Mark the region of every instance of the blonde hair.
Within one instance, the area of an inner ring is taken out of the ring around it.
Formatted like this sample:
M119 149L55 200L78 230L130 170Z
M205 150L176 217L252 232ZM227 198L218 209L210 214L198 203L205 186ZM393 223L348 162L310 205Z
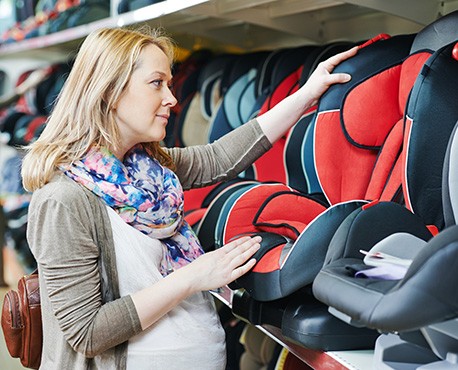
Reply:
M23 185L29 191L37 190L51 180L60 165L69 164L82 158L92 146L105 147L112 151L116 150L120 143L119 131L113 116L113 110L123 93L138 62L140 54L144 47L153 44L160 48L173 64L173 42L160 31L133 30L124 28L104 28L90 33L82 44L66 82L61 91L43 132L37 140L26 148L27 153L23 161L22 170ZM156 143L144 143L147 150L165 166L174 169L173 159Z

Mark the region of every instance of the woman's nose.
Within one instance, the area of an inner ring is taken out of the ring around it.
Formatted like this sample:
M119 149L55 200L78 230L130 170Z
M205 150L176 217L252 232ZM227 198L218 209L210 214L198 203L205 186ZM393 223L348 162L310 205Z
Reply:
M163 101L163 104L166 106L174 107L177 103L177 100L170 89L168 87L167 89L167 93Z

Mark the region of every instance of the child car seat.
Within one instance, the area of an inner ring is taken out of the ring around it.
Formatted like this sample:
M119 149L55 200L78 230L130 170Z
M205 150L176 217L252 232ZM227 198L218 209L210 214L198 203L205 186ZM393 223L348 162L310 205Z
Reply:
M433 364L423 367L429 369L456 368L447 359L447 352L456 352L456 316L458 305L456 298L456 256L458 244L458 230L456 224L456 172L454 164L458 139L457 125L452 129L458 117L456 85L458 81L458 45L454 42L433 55L423 69L418 90L426 90L433 101L427 102L415 96L419 91L413 91L409 104L410 109L420 104L424 106L422 114L428 116L428 124L422 121L422 116L415 115L406 127L410 139L407 143L405 158L408 178L409 172L426 175L428 168L432 174L443 164L442 186L440 177L429 175L421 181L420 177L408 187L404 181L404 191L411 207L416 213L392 204L379 204L351 215L340 227L330 245L325 265L313 282L313 291L316 297L329 306L333 314L354 325L375 328L383 332L398 332L408 343L392 336L382 336L376 343L376 361L382 362L391 360L394 367L384 364L385 368L423 368L419 364L440 360L438 364ZM356 277L355 273L367 276L372 274L369 257L362 259L359 249L387 252L395 256L412 261L409 267L404 268L403 274L391 280L376 275L371 278ZM433 238L426 225L430 222L440 225L444 219L445 226ZM438 185L425 190L422 198L408 196L417 187L425 189L425 184ZM395 348L410 349L401 356ZM437 193L442 188L443 208ZM424 151L434 157L424 160ZM377 235L368 235L368 227ZM435 356L429 355L425 347L431 350ZM448 148L443 142L448 137ZM425 201L431 212L423 206ZM428 108L434 111L428 115ZM437 216L442 209L443 216ZM406 362L416 362L415 366ZM431 145L435 150L429 150Z
M322 193L317 177L314 165L313 150L313 136L314 126L313 124L317 106L309 109L288 132L283 155L284 159L286 176L286 184L297 190L311 194L315 194ZM303 86L308 79L311 73L315 70L318 63L338 53L349 49L354 44L347 42L336 42L318 47L309 54L302 67L302 72L299 82L299 86Z
M257 117L268 111L286 97L298 90L300 78L304 67L304 63L310 56L317 47L315 46L305 46L284 51L279 58L272 73L272 91L265 100L257 113ZM286 174L285 163L283 154L288 136L284 135L283 137L276 141L271 149L256 161L254 162L253 166L255 173L255 178L260 181L274 181L286 183Z
M400 330L412 327L411 320L418 320L414 315L399 315L405 310L413 309L407 301L399 301L401 292L409 289L409 285L396 280L365 279L354 277L352 271L357 268L366 269L370 267L363 263L363 256L358 250L368 250L378 243L385 243L384 248L389 248L390 243L398 242L400 254L404 245L410 246L409 240L413 240L425 250L431 251L430 247L423 246L429 239L433 242L442 232L433 238L427 226L430 222L441 223L444 216L433 218L439 211L444 212L437 193L441 188L441 177L427 175L427 170L433 173L445 163L445 182L452 171L453 158L445 157L447 140L458 118L458 108L452 102L458 98L456 87L458 80L458 63L453 54L458 58L458 48L454 42L434 54L423 69L418 81L420 88L413 92L408 107L414 109L420 102L425 106L420 116L415 114L411 125L405 128L410 134L405 156L407 172L417 172L425 177L416 179L416 183L408 187L404 184L405 199L409 198L413 209L419 211L414 213L399 205L385 202L355 211L339 228L331 242L323 269L319 273L313 285L314 294L318 299L340 311L344 312L361 324L386 330L393 330L394 325ZM411 198L408 193L418 186L423 189L425 184L437 185L424 193L422 198ZM354 289L364 296L364 304L358 306L349 302L341 295L346 294L354 299ZM448 199L453 199L454 190L446 183L443 188L444 196ZM452 215L455 211L451 202L444 201L446 213ZM393 299L396 293L399 304L388 306L388 299ZM429 95L430 102L425 102L417 94ZM427 312L421 312L422 319L427 319L433 308ZM423 161L425 151L434 157ZM414 297L421 298L426 293L416 292ZM429 210L421 207L423 202L428 203ZM429 114L428 107L434 110L434 115ZM353 266L353 270L348 270L344 266ZM423 136L428 140L416 140ZM430 145L435 149L428 152ZM380 308L387 311L379 313ZM437 115L436 107L441 113ZM409 165L412 161L415 167ZM437 164L431 166L432 161ZM432 204L431 199L436 201Z

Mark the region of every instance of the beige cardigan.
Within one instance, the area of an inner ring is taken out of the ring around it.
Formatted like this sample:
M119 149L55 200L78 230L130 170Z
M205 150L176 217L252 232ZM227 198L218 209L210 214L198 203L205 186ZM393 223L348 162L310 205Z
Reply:
M39 266L44 336L41 369L125 369L127 340L142 330L131 296L119 297L113 237L105 204L97 197L64 175L59 174L48 184L34 193L30 204L27 236L29 244ZM255 119L212 144L197 147L167 149L177 165L177 174L184 189L208 185L234 177L267 151L271 146Z

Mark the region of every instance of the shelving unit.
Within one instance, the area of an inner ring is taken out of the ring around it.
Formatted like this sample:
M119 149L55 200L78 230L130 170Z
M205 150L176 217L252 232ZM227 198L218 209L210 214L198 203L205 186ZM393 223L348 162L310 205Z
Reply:
M437 18L458 8L458 0L348 0L344 1L330 0L168 0L117 16L116 11L119 0L112 0L111 17L77 27L11 44L0 45L0 70L6 73L4 92L10 91L19 75L28 69L33 69L43 65L67 60L70 56L76 52L83 39L92 31L101 27L138 26L164 27L181 48L189 50L208 48L217 51L244 52L264 49L264 50L310 44L322 44L342 40L357 41L369 38L380 33L396 34L417 32L424 26Z
M181 47L190 49L198 47L210 47L221 49L230 47L242 50L269 49L281 46L304 44L321 44L339 40L361 40L382 32L392 34L416 32L424 25L442 15L458 9L458 0L402 0L353 0L347 1L323 0L167 0L137 10L45 36L29 39L13 44L0 45L0 58L37 57L42 59L44 53L74 51L84 37L93 30L102 27L131 26L145 23L154 27L161 26L171 33ZM117 9L117 1L113 1L112 8Z
M371 368L373 356L373 350L335 351L331 351L327 352L310 349L305 348L286 339L282 334L280 329L270 325L257 325L256 327L292 353L311 367L317 370L366 370ZM232 309L232 300L233 292L229 287L225 286L216 291L211 292L216 298Z
M370 38L380 33L395 34L415 33L439 17L458 9L458 0L267 0L169 0L127 13L118 15L116 11L119 0L112 0L112 17L40 37L25 40L17 43L0 45L0 72L6 73L5 86L0 91L7 92L24 71L44 65L66 60L76 52L84 38L94 30L104 27L139 26L163 27L176 41L179 47L190 51L207 48L217 51L243 52L259 50L265 50L311 44L324 44L340 40L357 41ZM287 348L314 369L367 369L371 367L373 351L322 352L307 349L286 340L277 327L259 326L261 330ZM230 307L233 293L227 287L213 294Z
M17 77L28 69L33 69L42 65L66 60L75 53L82 41L90 32L101 27L138 26L164 27L182 49L192 50L207 48L217 51L244 52L264 49L264 50L310 44L323 44L340 40L357 41L370 38L380 33L396 34L417 32L424 26L437 18L458 8L458 0L344 0L168 0L117 16L116 11L119 0L112 0L111 17L77 27L11 44L0 45L0 70L6 73L4 92L11 90Z

